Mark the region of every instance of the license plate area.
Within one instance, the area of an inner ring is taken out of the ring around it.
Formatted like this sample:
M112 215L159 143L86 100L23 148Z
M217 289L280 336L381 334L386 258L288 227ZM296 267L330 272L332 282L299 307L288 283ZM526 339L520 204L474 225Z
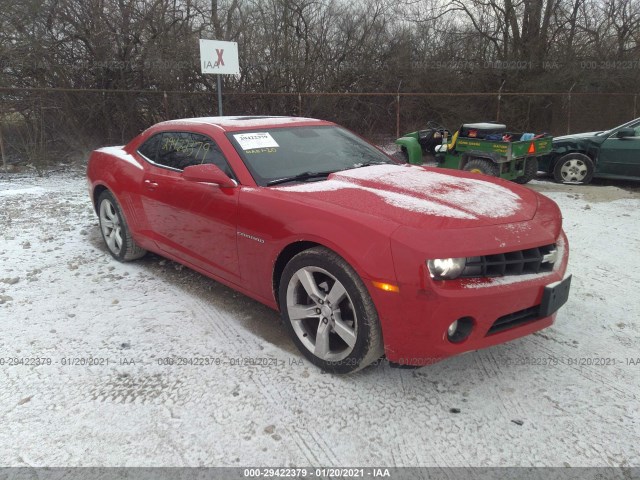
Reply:
M570 275L562 281L548 285L544 288L542 300L540 307L539 315L541 318L549 316L554 313L568 301L572 276Z

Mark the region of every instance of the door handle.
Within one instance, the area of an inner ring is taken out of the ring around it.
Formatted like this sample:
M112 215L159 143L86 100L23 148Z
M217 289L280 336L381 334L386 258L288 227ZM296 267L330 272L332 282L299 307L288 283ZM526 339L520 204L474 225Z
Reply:
M157 187L158 187L158 183L154 182L150 180L145 180L144 183L149 189L153 189Z

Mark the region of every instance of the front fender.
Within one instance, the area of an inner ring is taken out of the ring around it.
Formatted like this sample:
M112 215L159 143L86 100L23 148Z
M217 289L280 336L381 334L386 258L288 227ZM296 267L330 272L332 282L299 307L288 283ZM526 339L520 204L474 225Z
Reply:
M588 137L590 138L567 138L558 140L554 138L553 145L553 149L552 153L557 157L570 153L583 153L595 160L598 156L598 152L602 144L606 137L597 139Z
M299 242L310 242L324 246L344 258L354 269L363 280L395 281L395 271L391 254L390 235L397 225L382 219L377 219L354 212L345 207L334 206L328 211L326 205L310 201L302 203L287 200L264 189L243 188L241 195L237 242L240 268L243 281L249 289L258 292L262 298L273 298L272 281L275 264L281 252L290 245ZM275 218L272 212L280 212Z
M416 138L410 137L405 136L400 138L395 141L396 144L402 147L402 149L406 151L408 155L408 159L410 164L419 165L423 165L422 148Z
M600 145L601 144L591 139L583 138L555 138L553 141L552 151L546 155L538 157L538 166L539 170L552 173L558 159L570 153L579 153L587 155L595 162L597 161Z
M565 141L560 144L553 146L553 153L555 157L562 156L569 153L583 153L587 151L587 146L581 142L573 141Z
M349 263L363 280L385 280L391 282L395 281L395 273L392 260L390 238L384 235L377 235L373 232L361 232L351 226L347 228L341 228L332 221L314 219L316 220L304 220L288 225L293 234L279 242L278 253L292 243L305 241L319 244L337 253ZM326 232L326 234L310 233L319 231Z

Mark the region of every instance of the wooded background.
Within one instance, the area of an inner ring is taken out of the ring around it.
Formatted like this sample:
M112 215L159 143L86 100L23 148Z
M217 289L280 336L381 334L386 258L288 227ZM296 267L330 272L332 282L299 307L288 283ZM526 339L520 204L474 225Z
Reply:
M609 128L640 115L640 0L361 0L354 2L343 0L0 0L0 126L5 154L9 161L26 160L40 165L70 156L81 156L97 145L122 144L155 122L170 118L216 114L215 76L200 74L198 38L238 41L241 75L224 77L224 114L261 114L313 116L333 120L374 139L392 139L397 132L415 129L432 119L452 129L464 121L501 120L513 129L560 134L575 131Z

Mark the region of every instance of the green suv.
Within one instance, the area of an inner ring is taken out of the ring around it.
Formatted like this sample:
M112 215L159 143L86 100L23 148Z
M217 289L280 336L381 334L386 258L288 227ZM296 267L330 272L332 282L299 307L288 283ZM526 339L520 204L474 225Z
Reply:
M538 169L552 174L555 180L560 183L578 183L587 184L595 177L607 178L640 180L640 118L606 131L583 133L557 137L553 139L552 152L539 158L539 164Z

